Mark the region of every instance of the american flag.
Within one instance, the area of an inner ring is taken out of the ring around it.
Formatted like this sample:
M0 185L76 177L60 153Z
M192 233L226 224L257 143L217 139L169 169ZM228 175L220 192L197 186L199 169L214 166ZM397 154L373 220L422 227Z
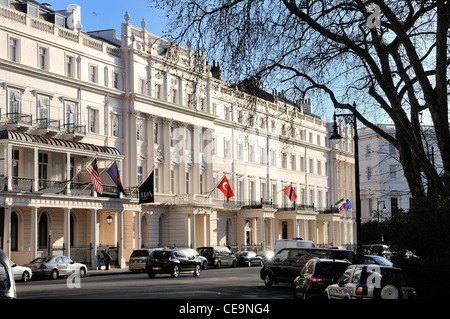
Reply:
M87 168L87 170L91 175L92 182L94 186L95 191L100 194L102 194L102 187L101 180L99 175L98 170L96 159L94 159Z

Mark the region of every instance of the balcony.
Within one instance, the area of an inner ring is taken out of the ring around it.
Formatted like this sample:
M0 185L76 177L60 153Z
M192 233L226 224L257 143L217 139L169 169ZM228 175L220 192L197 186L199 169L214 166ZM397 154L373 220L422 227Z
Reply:
M273 205L271 201L263 201L265 200L257 201L242 201L230 200L229 202L224 200L223 203L223 207L229 209L237 209L241 210L254 209L273 208Z
M60 122L59 120L55 120L44 118L40 119L36 119L37 126L37 132L40 134L49 136L53 136L60 132L61 127L60 126Z
M28 114L24 114L19 112L14 112L10 113L6 113L7 122L6 120L6 122L8 131L9 130L15 130L20 132L24 132L28 130L32 127L32 115Z
M287 204L283 205L277 205L276 208L274 204L274 206L277 210L278 211L295 211L299 210L306 211L315 211L315 207L314 204L309 205L301 204L294 204L296 203L288 205Z
M94 192L92 182L83 183L77 182L57 181L53 180L39 179L37 183L37 190L33 191L34 180L30 178L15 177L11 177L11 188L9 191L13 192L30 193L30 195L34 193L76 196L83 196L88 197L93 196ZM120 196L118 188L114 185L103 185L103 193L97 195L98 197L119 198ZM0 178L0 192L8 191L8 178L4 176ZM137 199L137 188L134 193L131 189L127 189L126 192L128 191L126 198L131 199Z
M68 123L70 124L64 124L64 138L67 139L71 139L76 141L80 140L86 136L86 126L84 125L79 125L72 123Z

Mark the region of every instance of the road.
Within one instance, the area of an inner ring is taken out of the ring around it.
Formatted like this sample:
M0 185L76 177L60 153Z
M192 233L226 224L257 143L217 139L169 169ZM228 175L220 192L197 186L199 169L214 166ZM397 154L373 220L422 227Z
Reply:
M51 280L45 279L36 279L26 283L17 282L16 286L18 299L144 299L244 299L248 300L263 299L292 299L292 291L289 284L280 284L269 287L265 287L259 276L260 267L237 267L216 269L210 268L201 272L200 276L196 277L189 273L182 274L177 278L173 278L168 275L159 275L151 279L144 273L135 273L127 272L120 274L97 276L88 275L79 282L79 288L69 288L66 279Z

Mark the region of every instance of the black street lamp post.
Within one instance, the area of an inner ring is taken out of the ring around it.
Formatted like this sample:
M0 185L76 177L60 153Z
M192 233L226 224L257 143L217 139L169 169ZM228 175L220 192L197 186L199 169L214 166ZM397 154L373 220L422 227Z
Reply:
M353 124L354 136L354 146L355 168L355 180L356 202L356 246L356 263L364 263L364 255L362 246L361 227L361 209L360 188L359 165L359 158L358 141L359 139L357 129L357 122L356 115L353 113L349 114L334 114L333 133L330 139L342 139L342 136L338 133L338 129L336 121L336 117L344 117L346 122ZM356 103L352 106L356 109Z

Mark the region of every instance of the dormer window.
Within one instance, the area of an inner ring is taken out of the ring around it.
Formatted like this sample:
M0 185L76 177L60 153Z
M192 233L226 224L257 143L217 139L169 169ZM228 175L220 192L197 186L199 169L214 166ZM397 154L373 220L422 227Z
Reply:
M60 27L65 28L66 26L66 21L64 16L56 15L55 13L55 25L59 26Z
M27 10L27 14L35 18L38 18L39 16L39 7L34 5L30 3L28 3Z

